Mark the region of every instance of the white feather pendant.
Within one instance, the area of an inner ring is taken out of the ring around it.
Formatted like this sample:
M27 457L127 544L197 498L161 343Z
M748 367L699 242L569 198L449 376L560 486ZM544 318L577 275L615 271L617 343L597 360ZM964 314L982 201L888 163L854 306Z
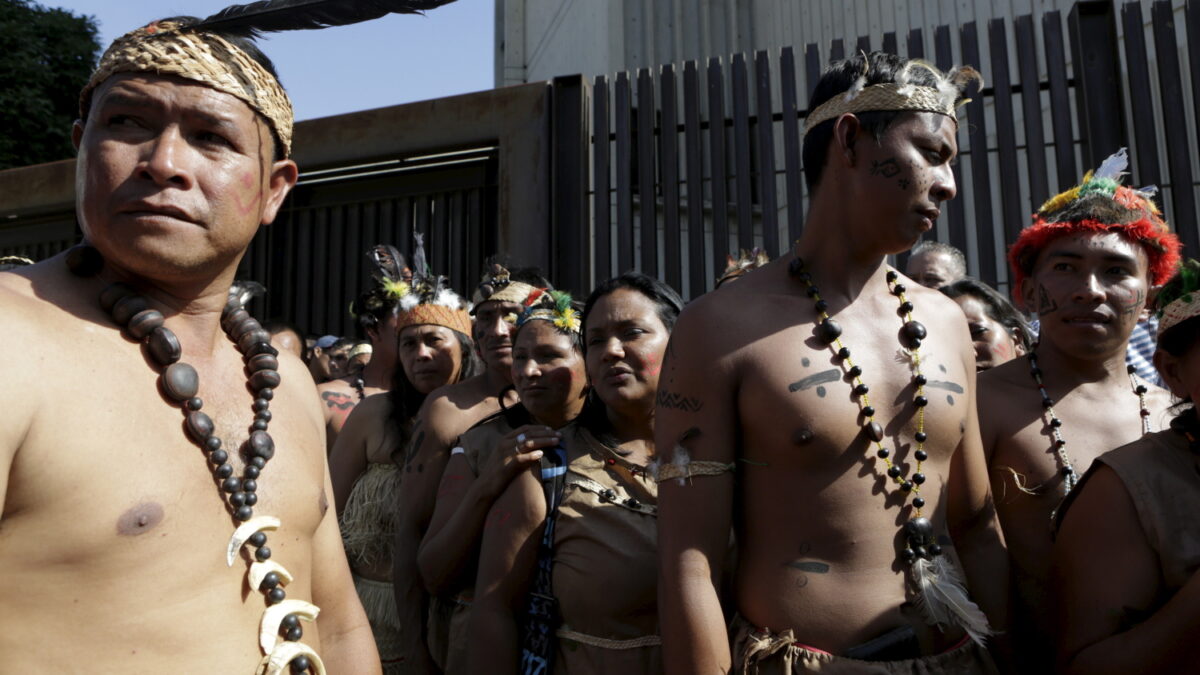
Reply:
M1128 159L1127 148L1123 147L1115 153L1106 158L1094 174L1094 178L1105 178L1119 181L1121 176L1123 175L1128 167Z
M418 305L420 301L417 293L409 293L401 298L399 302L399 308L404 311L410 311Z
M944 555L939 555L930 560L920 558L910 567L917 592L916 604L930 624L941 626L957 624L962 627L976 643L983 645L992 632L986 616L968 596L963 580L953 561Z

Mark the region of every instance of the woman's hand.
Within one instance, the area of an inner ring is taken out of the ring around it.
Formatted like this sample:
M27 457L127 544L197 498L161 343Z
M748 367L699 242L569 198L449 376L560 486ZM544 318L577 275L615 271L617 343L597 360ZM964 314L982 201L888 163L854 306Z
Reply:
M561 441L561 434L551 428L540 425L525 425L511 432L498 441L496 446L484 466L480 467L479 477L487 486L489 494L497 496L504 491L514 477L543 456L543 449L557 446Z

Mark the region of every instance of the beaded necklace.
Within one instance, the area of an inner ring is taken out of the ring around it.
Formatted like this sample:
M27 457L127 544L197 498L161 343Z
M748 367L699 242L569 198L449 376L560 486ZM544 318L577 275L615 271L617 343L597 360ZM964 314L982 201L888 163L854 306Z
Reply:
M292 581L292 575L281 565L273 561L265 532L278 529L281 521L271 516L254 517L253 508L258 502L257 479L274 453L274 443L267 431L271 416L269 405L280 382L278 352L270 343L270 334L232 297L221 313L220 324L243 356L250 389L254 391L254 417L244 449L248 457L241 478L233 476L234 468L210 417L202 411L203 401L198 397L199 377L194 367L181 361L182 351L179 339L164 323L164 317L130 286L119 282L108 285L99 296L100 305L114 321L146 348L153 362L162 368L159 379L162 391L184 410L186 435L205 452L222 500L237 525L226 550L227 563L231 567L246 543L254 548L253 561L247 571L249 586L263 593L267 606L261 623L260 646L265 655L258 671L274 675L290 665L292 673L324 673L323 663L311 647L298 642L304 633L299 620L315 621L319 608L303 600L287 600L284 586ZM84 243L71 249L65 260L71 272L78 277L94 277L103 268L104 260L98 250Z
M1035 350L1026 355L1031 365L1031 374L1042 397L1042 405L1049 419L1048 424L1053 441L1054 450L1060 465L1060 473L1063 478L1066 494L1070 494L1079 481L1080 477L1066 449L1066 442L1061 433L1062 422L1053 409L1055 401L1049 396L1043 381L1043 372L1038 363ZM1150 413L1146 405L1147 386L1137 383L1135 376L1136 368L1128 364L1127 369L1132 390L1138 396L1140 417L1143 435L1151 432L1149 417Z
M914 404L917 410L916 418L917 429L914 435L916 467L910 478L904 478L902 470L892 460L892 451L883 445L884 429L874 418L876 412L868 397L869 388L862 379L862 369L853 363L850 350L841 341L842 327L828 315L828 303L822 299L802 259L797 255L789 265L789 273L804 284L806 293L813 301L819 320L815 329L817 339L833 350L843 370L853 383L853 394L857 397L861 415L866 420L862 427L864 433L876 446L875 456L885 464L887 475L902 493L913 495L914 516L906 522L903 529L908 545L901 553L903 560L910 565L921 559L930 560L943 552L934 537L931 522L921 514L926 502L920 495L920 486L927 480L921 468L928 455L924 448L928 438L925 429L925 408L929 403L923 391L928 379L921 373L920 345L927 334L926 328L912 317L913 305L906 297L906 286L897 282L898 274L893 270L887 270L886 277L890 292L897 298L903 323L902 331L908 343L906 349L911 358L912 382L915 388Z

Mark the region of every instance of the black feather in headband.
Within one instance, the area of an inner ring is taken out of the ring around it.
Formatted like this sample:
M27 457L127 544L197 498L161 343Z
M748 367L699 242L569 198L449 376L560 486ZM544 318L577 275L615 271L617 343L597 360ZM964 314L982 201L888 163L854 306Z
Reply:
M190 26L194 30L201 30L253 38L268 32L317 29L352 24L379 18L391 13L418 13L447 4L454 0L264 0L257 2L231 6Z

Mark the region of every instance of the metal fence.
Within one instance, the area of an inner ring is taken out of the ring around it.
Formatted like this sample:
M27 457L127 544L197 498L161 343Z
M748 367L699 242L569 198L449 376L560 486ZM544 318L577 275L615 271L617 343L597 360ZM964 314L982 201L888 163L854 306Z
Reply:
M302 179L278 220L259 234L244 261L243 274L265 283L270 291L256 312L295 321L310 333L354 333L347 309L365 277L363 250L372 243L392 243L411 253L411 232L424 232L431 263L460 289L471 289L485 257L497 251L545 268L557 284L580 295L616 272L635 268L659 276L692 298L710 289L729 252L757 245L778 256L801 231L807 200L800 147L808 94L826 64L853 51L877 49L929 60L941 67L982 63L986 87L972 97L959 130L960 159L954 170L960 195L947 205L932 236L967 251L970 273L1003 288L1007 282L1003 253L1042 202L1121 146L1131 146L1133 183L1160 185L1162 205L1193 256L1200 255L1196 191L1196 117L1200 96L1190 73L1200 72L1200 0L1178 7L1161 0L1150 4L1149 22L1140 2L1079 1L1065 18L1058 12L881 35L880 39L850 36L770 54L737 55L587 80L577 76L299 123L295 134ZM71 161L0 172L0 254L52 255L75 239Z
M987 25L937 26L932 31L933 53L925 53L926 37L918 28L901 37L889 32L875 45L868 36L784 49L778 56L764 52L685 63L680 73L671 66L595 78L588 87L591 137L590 204L594 218L591 266L597 279L631 267L659 276L691 297L710 289L729 252L758 245L775 257L801 232L807 201L800 150L807 96L825 66L852 51L877 49L931 61L944 70L955 64L980 64L986 50L985 88L974 93L959 131L960 159L954 169L960 196L948 204L933 236L967 251L971 273L997 286L1006 286L1003 252L1047 197L1078 182L1082 173L1122 146L1131 146L1133 183L1160 185L1166 212L1193 256L1200 253L1188 126L1194 123L1200 88L1185 99L1188 75L1180 68L1179 49L1186 44L1190 72L1200 72L1200 7L1189 1L1183 12L1187 40L1179 41L1170 0L1152 4L1152 43L1146 42L1141 4L1133 1L1117 9L1109 2L1078 2L1065 21L1058 11L991 21ZM1159 145L1166 147L1167 171L1160 171ZM1162 120L1155 119L1154 100L1160 91ZM1123 26L1124 40L1117 40L1117 20ZM1121 78L1122 55L1129 75ZM1151 70L1159 87L1152 91Z

